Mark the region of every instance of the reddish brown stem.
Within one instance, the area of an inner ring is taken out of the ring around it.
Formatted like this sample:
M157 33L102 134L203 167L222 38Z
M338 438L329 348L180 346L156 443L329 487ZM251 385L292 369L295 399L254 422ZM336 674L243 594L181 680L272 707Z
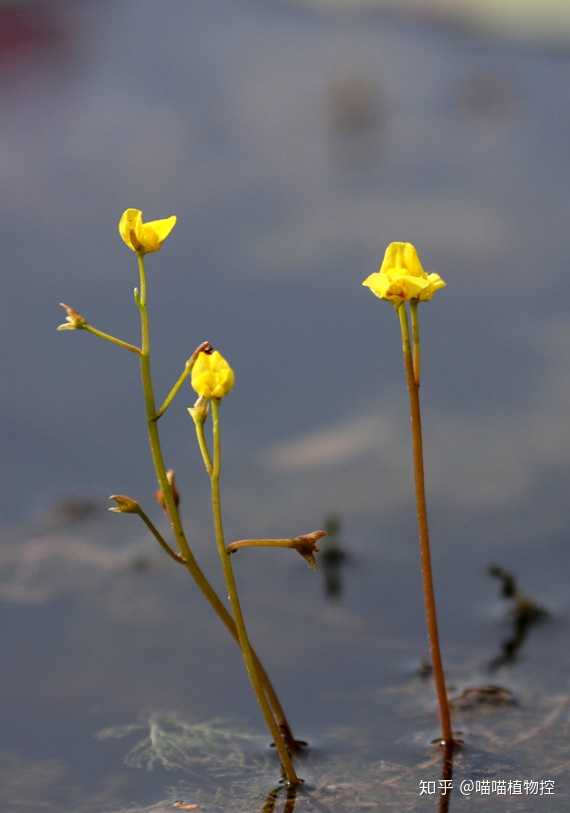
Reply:
M410 412L413 447L414 476L424 598L428 635L441 723L443 744L451 744L453 740L450 713L440 647L432 570L426 500L421 413L420 407L419 388L414 372L413 358L410 346L407 313L403 303L398 311L402 333L404 365L410 404Z

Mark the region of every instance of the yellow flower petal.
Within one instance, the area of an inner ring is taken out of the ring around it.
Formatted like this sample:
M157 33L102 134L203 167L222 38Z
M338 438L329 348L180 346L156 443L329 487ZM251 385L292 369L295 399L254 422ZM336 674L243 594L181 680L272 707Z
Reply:
M130 208L125 211L119 220L119 232L123 240L129 248L137 253L143 254L158 251L176 224L177 219L174 215L167 218L144 223L142 219L142 211Z
M439 274L433 273L428 276L428 284L424 290L421 293L419 297L420 301L429 301L437 291L447 286L447 283L441 278Z
M139 209L127 208L121 217L118 226L120 236L128 247L135 252L139 250L141 246L138 236L142 220L142 213Z
M156 243L156 249L147 249L147 251L157 251L164 242L172 230L176 225L176 215L171 215L170 217L166 217L161 220L152 220L148 223L144 223L143 227L145 234L152 234L152 238Z
M378 272L374 272L367 277L362 283L363 286L367 287L377 296L381 297L380 288L381 289L386 279Z
M235 382L234 372L227 361L217 350L210 354L200 353L192 370L192 386L199 395L208 398L223 398L231 391Z
M383 261L379 269L379 273L385 273L394 269L401 269L402 273L412 276L424 277L426 275L414 245L410 243L400 242L393 242L388 245Z
M422 292L428 285L427 281L417 277L403 275L391 282L387 288L385 296L391 299L395 298L406 301L411 299L418 298Z

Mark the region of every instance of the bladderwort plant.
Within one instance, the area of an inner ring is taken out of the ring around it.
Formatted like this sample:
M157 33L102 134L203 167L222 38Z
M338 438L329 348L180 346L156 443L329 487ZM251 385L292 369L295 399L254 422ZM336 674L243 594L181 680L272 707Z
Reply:
M419 396L421 372L419 309L420 303L431 300L435 293L447 285L437 273L427 274L422 265L415 247L411 243L393 242L387 247L383 261L378 271L368 276L362 284L367 287L379 298L388 301L396 311L400 326L405 374L409 399L412 438L415 491L425 609L430 650L439 709L441 733L440 745L448 752L458 743L453 737L450 712L440 646L432 570L425 485L421 413ZM408 303L411 317L412 337L411 342L408 313Z
M264 667L251 644L241 606L231 556L241 548L278 547L296 549L310 565L314 566L318 540L326 534L323 530L287 539L255 539L239 540L226 546L223 527L220 486L221 460L220 406L235 384L234 372L224 357L207 342L202 342L187 360L180 375L160 405L156 402L151 367L151 343L148 309L148 290L144 256L159 251L176 224L176 216L144 223L141 210L129 208L123 213L118 226L121 238L136 256L139 284L133 291L140 322L140 345L136 345L99 330L72 307L62 303L67 320L57 328L61 331L82 330L137 355L139 361L149 445L158 488L156 496L168 519L175 547L171 546L138 501L126 495L112 495L115 505L110 511L138 515L162 549L172 560L186 568L202 593L241 650L249 679L279 757L284 780L291 785L301 784L293 763L293 757L306 743L295 739L282 705ZM173 470L166 468L158 425L189 377L199 398L188 411L194 422L199 450L210 481L211 505L216 545L221 563L230 605L229 610L215 591L197 562L184 529L179 508L180 499ZM205 424L210 413L212 421L212 453L205 434Z

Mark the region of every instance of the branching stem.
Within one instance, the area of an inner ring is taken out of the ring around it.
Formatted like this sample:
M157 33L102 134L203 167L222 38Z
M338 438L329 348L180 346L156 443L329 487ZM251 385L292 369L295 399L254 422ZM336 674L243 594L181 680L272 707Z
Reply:
M156 410L150 364L150 334L147 307L147 287L143 256L137 255L140 284L137 294L136 300L140 315L141 333L141 348L140 361L141 379L143 388L150 450L158 485L163 494L172 531L185 565L198 587L238 645L239 641L236 623L202 571L191 550L182 526L180 515L174 499L172 489L167 478L156 417ZM282 706L270 680L254 651L253 656L256 667L279 728L289 747L293 750L296 742Z
M207 350L211 347L208 341L203 341L192 354L190 358L186 361L184 369L175 383L165 398L161 406L156 413L155 420L159 420L167 410L175 398L190 374L197 358L200 353Z
M103 339L131 352L138 354L141 354L141 349L138 347L130 343L102 331L87 323L82 329L99 338Z
M154 524L143 509L139 507L138 511L136 512L147 527L158 543L172 559L181 564L186 565L186 560L178 553L173 550L160 533Z

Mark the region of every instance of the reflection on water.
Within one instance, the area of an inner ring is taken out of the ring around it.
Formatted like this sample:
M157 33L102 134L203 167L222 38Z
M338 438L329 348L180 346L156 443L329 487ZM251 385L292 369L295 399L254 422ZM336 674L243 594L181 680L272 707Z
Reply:
M510 611L512 630L510 634L501 644L501 652L489 662L489 668L492 672L503 666L515 663L520 655L520 651L529 633L532 628L548 619L549 615L546 610L520 591L514 576L508 571L498 565L491 565L488 569L488 573L499 581L501 586L501 596L512 604Z
M325 519L324 526L327 536L321 544L321 551L319 557L319 564L323 575L325 596L332 601L337 601L341 599L344 589L343 572L350 556L345 552L340 538L341 524L340 516L332 515Z
M450 807L450 802L452 794L453 780L453 762L454 750L453 746L446 745L442 750L442 770L440 784L440 796L437 808L438 813L449 813Z
M281 797L283 800L282 813L292 813L295 809L295 803L299 790L295 787L279 787L274 789L269 793L262 809L261 813L277 813L277 802Z

